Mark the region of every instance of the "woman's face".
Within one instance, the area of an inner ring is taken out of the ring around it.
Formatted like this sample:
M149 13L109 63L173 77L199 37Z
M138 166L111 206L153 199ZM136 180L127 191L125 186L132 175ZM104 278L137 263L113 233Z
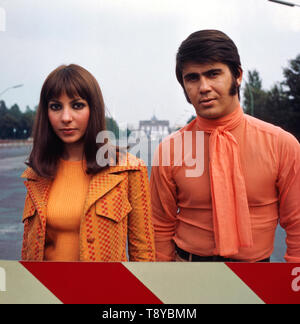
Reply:
M66 94L62 94L58 99L51 99L48 104L48 115L50 123L54 131L59 138L66 144L70 144L81 143L82 138L85 134L88 124L90 113L90 109L87 101L78 96L74 98L69 98Z

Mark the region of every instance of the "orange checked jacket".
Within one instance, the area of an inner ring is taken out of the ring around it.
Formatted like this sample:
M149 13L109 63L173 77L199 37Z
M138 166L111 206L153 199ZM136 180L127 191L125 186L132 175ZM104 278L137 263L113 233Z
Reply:
M146 166L138 159L128 154L126 165L119 165L110 167L93 176L90 183L80 227L80 261L89 261L122 262L127 261L126 245L128 240L128 253L130 261L155 261L154 238L151 216L151 210L147 171ZM22 260L33 261L43 261L46 230L47 201L52 181L38 176L31 168L27 168L21 177L28 179L24 183L27 189L23 216L24 230L22 252Z

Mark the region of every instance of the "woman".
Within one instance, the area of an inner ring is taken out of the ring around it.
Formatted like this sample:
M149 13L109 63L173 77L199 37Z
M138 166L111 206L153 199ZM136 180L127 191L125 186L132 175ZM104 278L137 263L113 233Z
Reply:
M117 152L118 163L108 159L96 162L97 153L102 144L96 144L97 133L105 130L105 115L104 104L100 88L95 78L84 68L74 64L67 66L60 66L48 76L42 88L34 129L34 145L27 164L29 166L23 174L27 191L23 218L24 228L22 260L49 261L127 261L126 245L128 240L128 253L130 261L154 261L154 245L147 171L141 161L129 154Z

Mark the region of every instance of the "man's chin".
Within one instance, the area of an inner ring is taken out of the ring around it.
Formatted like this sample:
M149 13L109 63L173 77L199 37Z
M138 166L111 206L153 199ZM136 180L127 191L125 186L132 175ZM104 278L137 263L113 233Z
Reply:
M204 110L198 111L197 110L197 115L203 118L208 119L217 119L222 117L222 112L221 112L216 108L215 108L211 107L213 108L208 108Z

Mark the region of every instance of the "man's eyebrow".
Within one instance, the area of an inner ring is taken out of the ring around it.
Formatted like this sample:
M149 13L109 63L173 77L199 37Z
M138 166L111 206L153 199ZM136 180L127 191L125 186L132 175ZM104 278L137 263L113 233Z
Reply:
M197 72L192 72L188 73L183 76L184 79L187 79L191 77L198 77L202 75L206 75L205 76L212 74L210 73L221 73L223 70L220 68L212 68L214 69L210 69L201 73Z
M215 69L210 69L202 73L203 75L207 75L213 73L217 73L215 72L220 73L222 72L222 69L220 68L213 68Z

